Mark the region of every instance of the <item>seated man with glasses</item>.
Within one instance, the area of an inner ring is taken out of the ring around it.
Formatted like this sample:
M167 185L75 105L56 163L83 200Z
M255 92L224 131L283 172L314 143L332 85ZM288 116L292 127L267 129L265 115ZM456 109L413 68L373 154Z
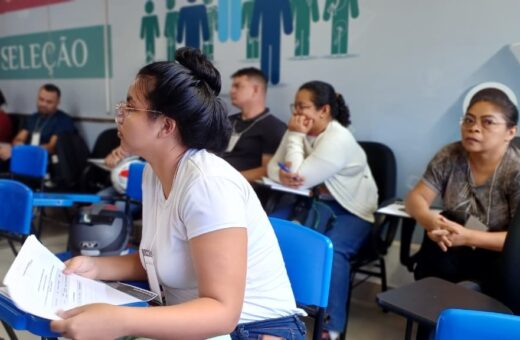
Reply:
M483 88L472 96L460 124L461 134L461 141L449 144L441 149L430 162L422 178L410 192L406 199L406 210L426 231L414 272L416 280L433 275L453 282L469 280L476 282L484 293L496 297L500 286L500 279L498 262L511 221L520 202L520 150L511 142L517 133L518 114L515 95L506 87L498 83L499 88L491 87ZM429 208L437 197L442 197L443 211L440 215Z

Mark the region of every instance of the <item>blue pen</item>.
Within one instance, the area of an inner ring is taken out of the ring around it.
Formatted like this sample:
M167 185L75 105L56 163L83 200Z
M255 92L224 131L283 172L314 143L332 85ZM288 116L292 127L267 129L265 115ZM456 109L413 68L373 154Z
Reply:
M283 171L287 173L291 173L290 169L283 163L281 162L276 163L278 164L279 168Z

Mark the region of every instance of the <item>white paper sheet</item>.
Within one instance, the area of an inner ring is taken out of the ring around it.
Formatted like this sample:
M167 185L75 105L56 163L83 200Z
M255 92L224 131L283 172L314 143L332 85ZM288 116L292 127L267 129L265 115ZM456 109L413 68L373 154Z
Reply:
M392 216L396 216L408 218L412 217L406 212L404 202L400 201L395 201L395 202L380 208L376 211L378 213ZM441 209L436 208L432 208L433 211L439 213L441 212Z
M102 282L96 281L73 274L65 276L62 272L65 266L60 260L39 242L35 236L31 235L27 239L8 271L3 281L8 290L9 295L18 308L28 313L52 320L60 319L56 314L61 310L66 310L86 304L97 303L105 303L120 305L140 302L141 300L119 291Z
M309 197L312 196L312 191L309 189L303 189L293 188L283 185L280 183L274 181L266 177L263 177L261 181L262 184L269 186L272 190L276 190L295 194Z
M111 171L111 168L107 166L104 159L102 158L97 159L91 158L90 158L86 160L88 161L88 162L95 165L100 168L109 172Z

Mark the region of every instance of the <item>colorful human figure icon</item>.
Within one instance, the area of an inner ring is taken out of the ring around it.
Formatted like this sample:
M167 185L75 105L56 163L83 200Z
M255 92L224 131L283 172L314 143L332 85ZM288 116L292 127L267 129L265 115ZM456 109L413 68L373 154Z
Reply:
M209 33L209 39L203 43L203 52L210 60L214 60L214 32L218 32L218 21L217 6L211 6L214 0L204 0L206 7L207 15L208 19Z
M179 18L177 30L177 43L181 43L184 41L185 46L193 47L201 50L202 45L201 41L209 41L209 33L208 18L205 4L199 4L197 5L190 5L182 7L179 13ZM197 0L187 0L191 3L193 3Z
M295 37L295 49L294 53L295 57L304 57L309 56L310 50L310 42L311 20L316 23L319 19L319 9L317 0L292 0L291 5L295 27L294 35Z
M166 0L166 6L168 10L165 20L164 35L166 37L167 45L167 60L172 61L175 59L176 43L176 34L179 16L179 12L173 10L175 6L175 0Z
M258 38L251 37L250 32L251 22L253 11L254 4L254 0L249 0L242 3L242 29L246 29L246 59L259 59L259 43Z
M160 33L159 28L159 24L157 15L153 15L154 7L153 1L149 0L145 3L145 11L147 15L143 16L141 23L140 38L145 40L145 57L146 63L154 62L155 57L155 39L159 37Z
M272 84L278 84L280 79L280 66L281 24L285 34L291 34L293 30L292 19L292 15L289 0L261 1L257 0L254 4L250 33L251 37L260 37L261 46L260 57L261 69Z
M227 41L230 36L232 41L237 41L240 39L241 29L241 0L219 0L218 7L218 26L219 40L223 42Z
M327 0L325 6L323 17L324 21L328 21L332 16L331 37L331 55L346 55L348 51L349 17L356 18L359 16L359 9L358 0Z

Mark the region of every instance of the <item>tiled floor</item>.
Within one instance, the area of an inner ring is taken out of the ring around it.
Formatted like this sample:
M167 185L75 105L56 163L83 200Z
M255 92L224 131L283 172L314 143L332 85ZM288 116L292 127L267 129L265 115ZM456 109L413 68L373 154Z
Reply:
M405 323L405 319L390 313L385 313L375 304L375 296L379 290L379 286L372 283L365 283L357 287L353 292L349 322L347 339L352 340L377 340L381 339L390 340L399 340L404 337ZM42 237L42 241L51 251L56 252L65 250L67 228L64 224L55 224L54 226L46 228ZM5 241L0 241L0 275L2 279L14 257ZM38 339L38 337L26 332L17 332L20 340ZM0 338L8 338L3 328L0 324Z

